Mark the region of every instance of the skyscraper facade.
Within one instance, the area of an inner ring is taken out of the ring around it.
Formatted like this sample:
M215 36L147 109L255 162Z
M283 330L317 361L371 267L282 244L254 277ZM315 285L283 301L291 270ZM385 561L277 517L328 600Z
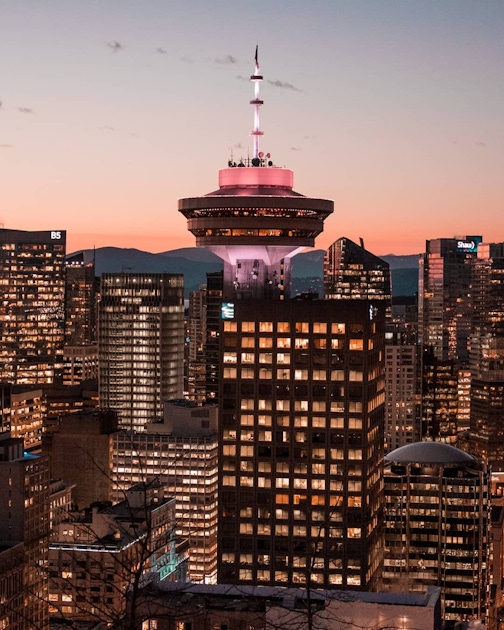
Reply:
M485 464L451 445L427 442L419 442L396 449L385 457L385 555L383 583L385 589L398 592L424 592L427 586L440 586L442 590L442 607L446 628L453 628L458 621L485 620L488 604L488 570L491 556L488 538L490 510L489 505L489 472Z
M47 456L26 454L22 438L11 438L8 432L0 436L0 523L0 540L11 543L16 542L23 542L23 594L24 600L23 623L19 627L27 630L33 628L44 630L49 629L47 573L50 524L49 513L49 462Z
M419 260L419 307L418 311L419 337L424 359L422 375L423 381L422 399L426 403L422 410L422 419L425 426L425 435L432 439L454 441L458 432L469 429L470 399L469 345L473 316L473 302L471 288L473 266L482 236L458 236L453 238L440 238L426 241L426 252Z
M121 428L142 430L146 423L163 416L163 401L182 397L183 387L184 334L184 297L183 276L172 274L107 273L102 275L99 308L99 386L100 406L104 409L110 408L117 412Z
M290 296L291 257L302 248L313 246L315 237L322 231L325 218L334 210L332 201L305 197L293 190L293 172L275 166L270 155L259 151L260 72L256 57L256 69L251 79L254 85L254 156L219 171L219 189L202 197L179 200L179 206L198 245L207 247L224 260L219 339L219 405L221 420L219 431L219 583L282 585L348 586L364 589L372 585L381 568L380 524L382 507L381 472L383 453L383 372L384 302L319 300L312 294L295 299Z
M85 380L98 378L98 354L96 340L96 312L95 269L94 262L85 262L84 255L82 252L66 258L65 312L64 385L76 385Z
M472 305L470 288L472 268L472 263L476 257L479 243L483 240L481 236L461 236L461 237L433 239L426 242L426 252L419 260L419 334L423 348L431 348L435 357L441 360L453 360L460 365L467 365L469 360L468 339L471 331L472 315Z
M324 286L326 299L369 299L391 301L391 282L390 267L388 263L365 249L362 240L360 246L344 236L334 242L327 251L324 260Z
M42 231L34 232L0 229L0 282L2 286L3 297L0 303L0 379L16 384L39 384L61 382L63 370L65 270L66 231Z
M386 333L385 354L385 447L387 452L410 443L421 441L421 436L419 370L420 364L418 347L416 343L416 330L407 328L405 324L398 323L388 325Z
M215 583L217 579L217 493L218 463L218 409L216 405L200 405L184 400L166 403L164 421L148 424L145 432L122 431L114 435L112 482L113 480L113 499L118 500L122 498L126 489L132 484L157 482L161 484L165 498L176 497L175 531L179 539L188 539L190 545L189 568L190 580L196 582Z
M472 289L474 304L474 322L470 342L471 393L470 450L475 456L487 458L493 471L504 471L504 437L502 427L502 419L504 415L504 243L481 244L474 266Z

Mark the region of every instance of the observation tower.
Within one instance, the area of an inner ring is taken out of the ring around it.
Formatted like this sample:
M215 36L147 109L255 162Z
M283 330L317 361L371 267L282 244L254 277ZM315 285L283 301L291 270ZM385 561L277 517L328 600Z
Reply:
M259 111L264 102L259 97L259 87L262 80L256 47L254 74L250 78L254 86L254 97L250 102L254 110L254 128L250 134L253 139L253 158L238 161L229 160L227 168L219 170L219 189L200 197L183 198L179 200L179 211L188 219L188 229L195 237L197 246L205 247L224 260L224 278L223 299L283 299L289 297L290 281L290 259L304 248L313 247L316 236L323 231L323 223L327 216L333 212L333 201L307 197L293 190L293 170L275 166L269 153L260 152L259 141L263 134L259 122Z

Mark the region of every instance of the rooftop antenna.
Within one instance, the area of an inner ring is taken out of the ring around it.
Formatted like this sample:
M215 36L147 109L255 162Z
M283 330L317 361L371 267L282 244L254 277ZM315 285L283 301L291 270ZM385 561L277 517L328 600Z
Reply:
M259 97L259 85L263 78L260 74L260 69L258 59L258 45L256 45L255 56L255 73L249 78L254 84L254 99L249 102L254 108L254 130L250 134L253 138L253 157L252 162L253 166L260 166L259 149L259 139L264 133L260 130L259 115L259 107L264 103Z

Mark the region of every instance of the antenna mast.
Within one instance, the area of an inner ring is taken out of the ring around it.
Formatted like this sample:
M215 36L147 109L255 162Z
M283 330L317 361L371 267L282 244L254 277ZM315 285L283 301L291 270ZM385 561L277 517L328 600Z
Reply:
M263 102L259 97L259 85L263 78L260 74L260 69L258 59L258 47L256 44L255 59L255 73L249 78L254 84L254 99L249 102L254 108L254 130L250 134L253 138L253 166L259 166L260 163L259 158L259 139L264 133L260 130L259 115L259 109Z

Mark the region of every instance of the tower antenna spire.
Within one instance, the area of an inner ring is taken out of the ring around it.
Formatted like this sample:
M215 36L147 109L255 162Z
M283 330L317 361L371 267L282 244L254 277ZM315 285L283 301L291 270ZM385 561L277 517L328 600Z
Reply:
M259 139L264 133L260 130L259 113L259 109L263 102L259 97L259 84L263 80L263 76L260 73L260 68L258 58L258 45L256 45L255 56L255 69L254 74L249 78L254 84L254 99L249 102L254 108L254 129L250 134L253 138L253 157L252 164L255 166L259 166L260 162L259 155Z

